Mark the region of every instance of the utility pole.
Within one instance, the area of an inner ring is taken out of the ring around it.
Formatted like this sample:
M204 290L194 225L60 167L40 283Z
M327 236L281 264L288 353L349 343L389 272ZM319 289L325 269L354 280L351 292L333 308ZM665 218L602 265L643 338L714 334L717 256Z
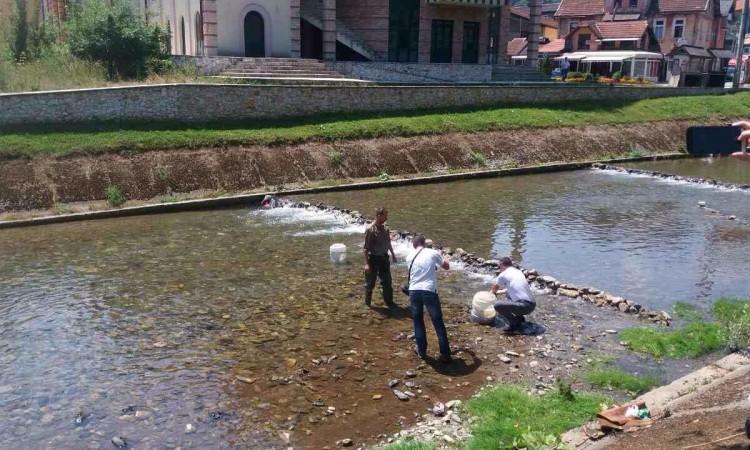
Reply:
M735 68L735 73L733 79L733 88L739 88L740 86L741 77L744 71L741 69L744 67L743 60L744 41L745 41L746 30L750 21L750 0L745 0L744 2L743 13L740 20L740 26L738 31L737 44L735 59L736 63Z
M541 32L541 24L542 0L529 0L530 17L527 52L527 65L538 69L539 49L539 44Z

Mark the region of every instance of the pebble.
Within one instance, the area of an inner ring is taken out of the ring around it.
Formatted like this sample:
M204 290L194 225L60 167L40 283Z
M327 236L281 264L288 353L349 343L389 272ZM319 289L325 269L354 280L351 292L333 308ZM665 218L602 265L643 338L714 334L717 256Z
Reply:
M375 400L380 400L382 399L382 395L380 394L376 394L372 396L372 399Z
M606 332L604 333L611 334L617 334L617 331L615 330L609 329L604 331Z
M191 434L195 432L196 430L196 429L192 424L188 423L185 427L185 433L187 434Z
M456 407L459 407L462 403L462 401L460 400L452 400L448 402L444 405L449 409L452 409Z
M705 201L699 201L698 204L699 207L705 207L707 205Z
M506 351L505 354L509 356L520 357L521 355L519 353L512 351Z
M388 386L389 388L393 388L397 386L400 382L398 379L393 379L388 382Z
M135 418L146 419L152 416L153 413L150 411L142 410L139 410L135 412Z
M501 362L506 363L506 364L511 362L512 361L511 358L509 358L505 356L500 356L499 358Z
M413 378L417 376L417 374L415 371L411 370L407 370L405 374L406 377L409 378Z
M126 448L127 444L124 438L118 436L114 436L111 440L111 442L116 448L121 449Z
M529 367L537 367L539 364L539 362L537 361L532 361L529 363Z
M403 401L407 401L411 398L407 394L399 390L395 389L393 389L393 393L399 400Z

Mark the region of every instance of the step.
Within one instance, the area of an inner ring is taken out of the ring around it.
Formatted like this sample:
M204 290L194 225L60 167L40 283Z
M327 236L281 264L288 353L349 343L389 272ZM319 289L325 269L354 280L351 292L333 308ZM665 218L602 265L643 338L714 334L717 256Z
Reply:
M346 78L342 75L337 73L275 73L253 72L246 72L226 71L221 74L227 76L233 76L257 78Z
M227 80L237 83L272 85L310 86L358 86L365 85L372 82L357 79L335 78L312 78L298 77L278 78L256 77L213 76L209 77L218 81Z

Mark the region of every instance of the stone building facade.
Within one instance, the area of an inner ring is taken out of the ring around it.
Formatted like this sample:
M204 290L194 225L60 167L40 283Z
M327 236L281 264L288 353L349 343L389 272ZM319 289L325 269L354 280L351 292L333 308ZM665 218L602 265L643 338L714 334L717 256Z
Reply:
M157 21L170 29L172 36L172 51L175 55L269 57L283 58L297 57L344 61L364 61L418 63L454 63L485 64L503 60L510 36L511 0L128 0L149 20ZM64 18L66 5L70 0L42 0L44 14Z

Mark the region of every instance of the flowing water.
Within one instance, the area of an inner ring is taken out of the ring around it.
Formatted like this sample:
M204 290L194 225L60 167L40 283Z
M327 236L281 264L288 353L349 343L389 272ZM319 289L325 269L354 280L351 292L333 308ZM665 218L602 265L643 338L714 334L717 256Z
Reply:
M322 448L346 437L365 444L409 424L435 402L467 397L491 376L508 381L546 380L580 371L586 354L612 354L627 367L656 369L667 381L701 362L654 363L626 352L606 330L634 325L633 318L579 301L540 297L536 317L548 330L538 338L505 338L494 330L467 324L466 304L475 291L486 288L488 280L455 270L440 276L441 295L452 346L460 352L453 367L420 363L411 352L409 311L364 308L361 298L361 227L327 214L282 208L270 211L226 210L139 217L0 231L0 448L112 448L112 436L122 436L134 448ZM646 178L588 171L315 196L322 201L367 211L383 203L392 209L392 227L423 231L436 240L484 255L510 254L567 282L595 285L660 308L675 300L709 301L720 295L747 295L747 282L737 268L747 264L748 230L707 216L694 206L698 198L739 215L747 215L750 195L659 182ZM386 386L390 379L402 379L406 369L417 371L414 401L399 402ZM496 356L510 349L539 358L539 365L505 364ZM328 260L328 247L337 241L349 246L349 264L334 266ZM396 285L405 277L402 262L394 269ZM432 332L429 352L436 351Z
M638 169L655 171L690 177L708 178L727 183L740 184L750 184L750 164L744 163L729 157L716 157L714 158L668 160L654 161L624 164L621 166Z
M750 192L730 192L709 187L662 181L648 177L590 170L573 172L500 178L330 194L313 196L316 200L369 213L381 205L389 207L391 227L423 232L448 246L458 246L484 257L512 256L515 260L568 283L593 286L637 301L652 308L668 310L676 300L704 306L723 296L750 296L746 270L750 248L750 228L709 215L697 205L700 200L728 215L732 214L744 221L750 221ZM674 161L691 165L693 161Z

